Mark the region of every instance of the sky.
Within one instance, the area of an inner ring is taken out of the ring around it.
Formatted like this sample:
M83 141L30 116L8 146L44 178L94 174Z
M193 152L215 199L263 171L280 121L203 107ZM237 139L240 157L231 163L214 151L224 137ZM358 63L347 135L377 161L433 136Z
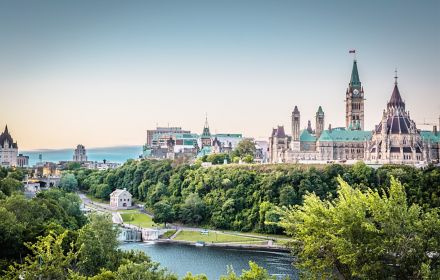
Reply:
M347 50L356 49L360 77L365 93L365 127L370 130L378 123L393 89L394 69L398 69L400 91L412 118L418 123L438 123L440 112L440 92L438 82L440 75L440 1L374 1L286 1L280 0L160 1L82 0L71 1L49 0L32 1L0 0L0 129L6 124L21 150L51 148L71 148L80 143L90 147L145 144L146 130L159 126L179 126L201 134L206 113L212 133L241 133L245 136L267 139L273 127L283 124L290 133L290 116L295 104L300 109L302 128L313 118L320 104L324 109L326 127L330 122L333 127L345 125L345 93L350 77L353 59Z

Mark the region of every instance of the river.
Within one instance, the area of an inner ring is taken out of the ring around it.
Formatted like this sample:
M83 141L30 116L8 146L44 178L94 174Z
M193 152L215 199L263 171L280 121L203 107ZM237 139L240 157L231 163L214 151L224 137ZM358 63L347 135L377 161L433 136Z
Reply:
M182 277L188 272L195 274L205 273L210 280L219 279L220 275L225 275L227 271L227 266L232 265L236 274L241 274L242 269L249 269L248 262L252 260L269 271L269 273L280 277L288 274L292 280L299 279L296 271L291 265L292 259L289 253L276 251L266 251L255 249L245 249L225 248L205 246L206 247L198 247L191 245L172 243L159 243L151 242L149 243L125 243L120 246L122 250L129 250L133 249L142 251L149 255L153 261L158 262L164 267Z

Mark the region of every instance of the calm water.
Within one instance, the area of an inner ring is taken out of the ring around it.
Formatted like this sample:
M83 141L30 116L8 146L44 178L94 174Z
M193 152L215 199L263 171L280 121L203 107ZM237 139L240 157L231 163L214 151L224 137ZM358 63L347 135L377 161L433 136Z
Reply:
M152 260L158 262L164 267L182 277L189 271L195 274L205 273L210 280L217 279L222 275L227 274L227 265L232 265L236 274L241 274L242 269L249 269L248 262L251 260L267 269L270 274L280 276L285 275L289 275L292 280L298 279L297 275L291 264L292 260L291 256L285 252L239 249L212 247L197 247L192 245L188 245L172 243L125 243L120 246L124 250L129 250L134 249L143 251L150 256Z
M124 163L127 159L135 159L139 157L142 153L142 146L120 146L118 147L92 148L86 148L87 152L88 160L93 161L101 161L105 159L110 162ZM70 149L46 149L42 150L22 151L18 152L28 156L29 156L29 163L31 167L33 165L39 161L39 156L41 153L43 161L49 161L54 162L72 160L74 152L74 148Z

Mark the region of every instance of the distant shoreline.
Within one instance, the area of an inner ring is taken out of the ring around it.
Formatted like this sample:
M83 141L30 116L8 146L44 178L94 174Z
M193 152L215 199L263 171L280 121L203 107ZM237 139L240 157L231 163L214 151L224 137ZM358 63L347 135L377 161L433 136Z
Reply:
M44 148L34 149L22 150L18 152L21 153L26 153L43 152L62 151L72 151L72 154L75 149L75 147L71 147L73 148ZM127 148L138 148L142 149L142 145L118 145L116 146L96 147L86 147L87 151L92 150L103 150L108 149Z
M124 163L130 159L137 159L142 153L142 146L140 145L138 146L118 146L108 147L88 148L86 147L88 159L90 161L102 162L105 158L108 162ZM19 151L19 153L29 157L29 165L32 166L39 162L40 162L40 153L42 156L41 162L52 162L67 161L72 160L74 152L74 148L66 149L43 149L23 151Z

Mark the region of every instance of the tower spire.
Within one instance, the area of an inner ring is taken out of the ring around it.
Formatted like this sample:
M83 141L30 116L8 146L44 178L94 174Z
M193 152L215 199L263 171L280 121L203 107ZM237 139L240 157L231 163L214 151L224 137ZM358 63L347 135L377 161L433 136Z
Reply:
M394 85L395 85L390 99L388 103L388 108L394 107L395 108L401 108L405 109L405 103L402 98L398 88L397 78L398 80L397 73L397 68L395 71L395 75L394 79L395 79Z
M354 58L353 65L350 82L350 86L353 87L360 87L361 85L360 79L359 76L357 64L357 60L355 59Z
M10 133L8 132L8 128L7 124L6 124L4 132L6 134Z
M205 122L204 126L205 128L209 128L208 122L207 113L205 113Z

